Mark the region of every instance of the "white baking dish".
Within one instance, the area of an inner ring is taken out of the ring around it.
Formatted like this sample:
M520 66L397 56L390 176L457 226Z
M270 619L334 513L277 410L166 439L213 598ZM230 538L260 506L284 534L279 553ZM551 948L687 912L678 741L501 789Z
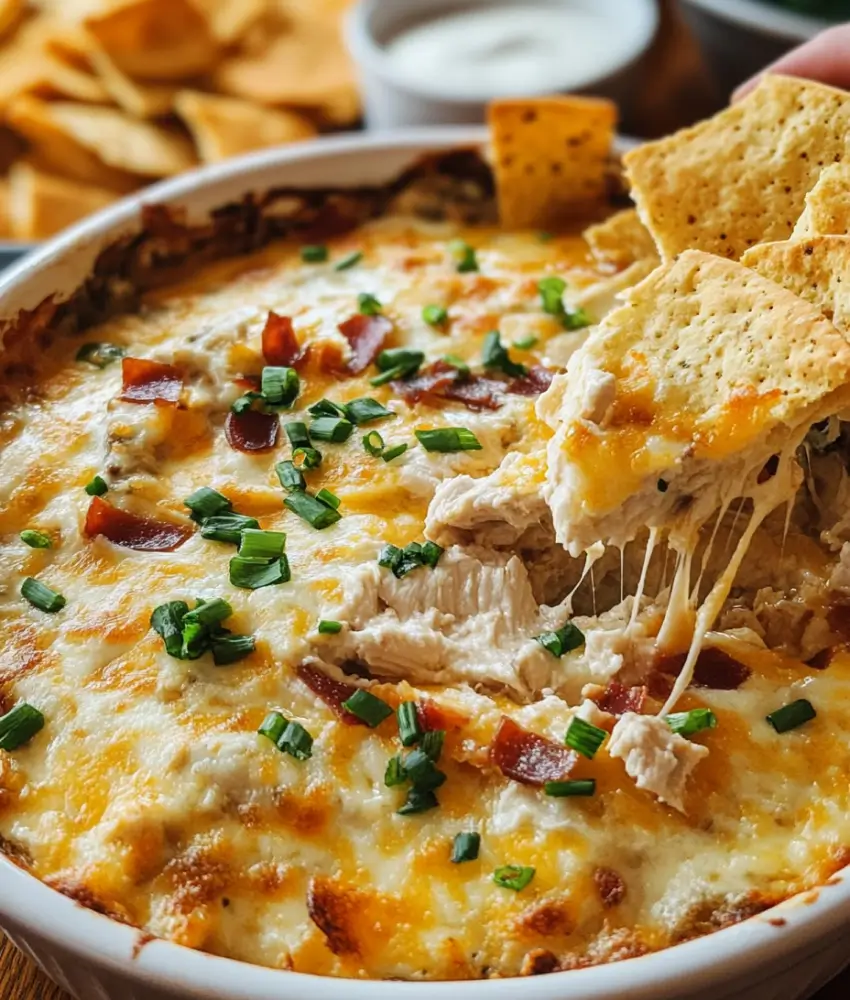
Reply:
M809 995L850 961L846 940L850 922L850 882L840 874L823 887L736 926L659 953L606 966L523 979L476 982L412 983L335 980L254 967L157 941L146 943L138 932L84 908L53 891L0 857L0 927L59 984L80 1000L304 1000L396 1000L504 1000L516 997L532 1000L696 1000L796 1000ZM101 247L137 228L140 206L153 202L184 206L195 220L249 191L284 185L339 186L386 182L427 151L482 144L486 135L476 127L400 132L390 136L342 137L266 151L204 169L149 189L81 223L13 267L0 281L0 320L10 318L53 294L69 294L87 275Z

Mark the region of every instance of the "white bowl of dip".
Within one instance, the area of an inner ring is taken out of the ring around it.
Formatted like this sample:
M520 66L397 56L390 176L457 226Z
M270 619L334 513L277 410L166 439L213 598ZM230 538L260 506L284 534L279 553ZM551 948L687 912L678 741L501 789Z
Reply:
M657 0L403 0L360 0L348 17L347 40L360 72L368 127L382 129L424 124L471 123L483 120L487 103L496 97L516 97L563 92L588 92L627 101L634 70L652 41L658 26Z

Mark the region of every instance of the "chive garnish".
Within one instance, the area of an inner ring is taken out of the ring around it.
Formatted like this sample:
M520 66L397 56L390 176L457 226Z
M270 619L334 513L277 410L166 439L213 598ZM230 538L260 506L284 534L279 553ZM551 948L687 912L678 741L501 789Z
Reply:
M315 529L322 530L334 524L342 517L333 507L323 503L316 498L303 491L292 491L284 500L284 504L287 508L307 522Z
M386 544L380 551L378 557L378 564L383 567L393 569L400 561L403 555L403 550L392 544Z
M79 348L75 357L75 361L88 363L97 368L102 369L124 357L126 353L125 349L118 345L107 343L86 343Z
M286 729L287 721L281 713L275 711L268 714L258 729L258 734L266 737L276 745Z
M347 440L353 431L354 425L349 421L343 418L327 417L319 417L314 419L310 427L310 433L311 437L321 440L336 443L341 443Z
M215 666L223 666L230 665L245 658L255 651L256 645L254 637L243 635L228 635L212 639L211 649Z
M395 576L400 579L412 571L422 566L435 567L444 551L442 547L433 542L428 541L423 545L416 542L410 543L403 549L391 544L385 545L379 553L378 562L380 566L391 569Z
M398 722L400 739L403 746L409 747L417 743L423 734L420 723L416 703L412 701L400 702L396 712Z
M287 460L276 463L275 470L282 487L289 492L296 490L306 490L306 481L300 470L297 469L292 461Z
M319 634L339 634L342 630L342 623L334 620L320 620L317 627Z
M541 279L538 283L538 290L541 297L543 311L547 314L562 318L564 311L563 295L566 290L567 284L563 279L554 276Z
M254 518L233 512L233 513L209 517L203 521L200 532L203 538L238 545L244 530L259 528L259 522Z
M252 529L246 529L242 533L238 555L248 559L278 559L283 555L286 539L286 533L266 530Z
M213 489L206 487L202 487L185 499L184 504L191 510L191 519L196 522L201 523L210 517L227 513L231 513L233 509L231 501Z
M160 636L163 640L167 653L176 658L182 658L183 640L183 620L189 609L185 601L173 601L156 607L151 615L150 622L151 626Z
M322 488L317 492L315 496L318 501L334 510L338 510L341 504L340 498L326 488Z
M307 263L322 263L327 261L329 255L327 246L321 245L306 245L301 248L300 255L302 262Z
M396 755L389 760L385 771L384 782L387 787L393 787L404 783L407 779L407 777L402 760L401 755Z
M405 773L416 789L433 791L442 786L446 780L446 774L437 768L435 762L423 749L419 748L409 753L404 761Z
M715 728L717 724L717 718L711 710L706 708L698 708L686 712L676 713L667 716L666 720L672 731L683 736L689 736L709 728Z
M344 256L335 264L334 269L339 272L347 270L353 267L363 259L363 251L354 251Z
M608 735L606 731L595 726L576 716L572 719L565 736L565 744L569 747L588 759L593 759Z
M816 711L810 702L806 699L799 699L767 715L767 720L777 733L783 733L795 729L816 717Z
M230 604L220 597L209 601L199 600L195 608L190 611L185 601L172 601L154 608L150 620L151 626L163 640L167 654L179 659L194 661L208 651L212 652L215 665L222 666L232 664L250 655L255 650L255 639L250 636L229 634L220 624L233 613Z
M529 350L537 344L538 338L534 335L529 334L514 341L513 346L520 350Z
M42 549L48 549L52 548L52 541L49 536L39 531L32 529L26 529L20 532L20 537L23 542L31 548Z
M284 430L293 449L310 447L311 441L309 433L306 424L301 421L290 421L284 424Z
M596 784L596 779L577 779L573 780L545 782L544 791L547 796L554 797L587 797L595 794Z
M482 348L482 362L485 368L497 369L512 377L520 377L527 373L526 366L512 361L506 348L502 345L499 330L494 330L486 335Z
M469 365L461 358L453 354L449 354L444 356L442 360L453 367L457 370L461 378L467 378L471 372Z
M372 456L378 458L383 456L385 448L385 444L383 438L377 431L373 430L363 436L362 441L365 451Z
M202 602L194 609L185 613L182 622L184 629L187 624L198 624L206 628L216 626L232 614L232 607L228 602L220 598Z
M456 835L453 842L451 858L451 862L455 864L477 860L480 848L480 834L476 832L463 832Z
M361 293L358 297L358 305L360 313L367 316L378 316L382 311L382 306L380 302L374 295L367 293Z
M393 416L392 412L376 400L368 397L353 400L344 406L344 416L351 422L357 425L361 425Z
M470 245L464 241L458 239L450 242L448 248L456 264L456 269L458 273L467 273L478 272L479 268L476 250Z
M89 483L84 488L85 492L91 496L102 496L108 492L109 487L105 480L99 475L95 475Z
M415 431L415 435L426 451L448 453L471 450L481 450L482 446L475 434L466 428L454 427L444 427L430 430Z
M432 304L424 307L422 313L422 317L425 323L433 327L444 327L448 321L448 311L444 306Z
M532 880L535 874L535 868L531 867L515 865L506 865L496 869L493 875L493 880L498 886L518 892L525 888Z
M381 351L376 360L376 365L382 374L371 379L369 383L376 387L393 380L406 378L414 374L424 361L424 355L422 351L405 348L392 348Z
M412 815L424 812L439 806L439 802L436 796L432 790L421 790L414 787L409 790L407 799L403 805L397 810L397 815Z
M297 469L306 469L310 470L318 468L321 464L322 460L321 452L314 448L310 447L301 447L293 449L292 461Z
M560 657L573 650L579 648L585 644L585 637L579 628L569 621L559 630L544 633L533 638L554 657Z
M324 398L308 408L308 412L315 417L326 416L346 418L347 414L344 406Z
M576 330L588 327L593 324L593 320L590 315L584 308L578 307L574 308L565 308L564 314L562 319L564 327L568 330Z
M45 725L45 717L38 709L25 702L21 702L0 718L0 750L11 752L30 742L34 737Z
M262 398L267 405L274 407L288 408L292 406L300 393L300 379L295 369L289 367L267 366L262 369L261 382Z
M366 723L370 728L374 728L394 713L388 704L365 689L359 688L342 704L342 708Z
M293 720L286 720L282 714L276 711L269 714L259 728L258 733L270 739L280 750L299 760L308 760L312 755L313 737L301 724Z
M31 577L27 577L22 583L20 591L22 596L33 606L46 613L55 613L63 609L67 603L66 598L39 581Z
M385 449L381 455L382 460L386 463L388 463L403 454L408 450L409 446L407 443L402 443Z
M229 578L232 585L243 589L256 590L272 585L289 582L291 578L291 574L287 556L284 554L278 558L272 559L239 556L235 556L231 559L229 567Z
M255 402L259 402L264 403L264 398L262 392L252 390L245 393L234 401L231 405L231 412L237 415L245 413L253 408Z
M445 730L430 730L421 737L419 749L428 756L432 761L437 762L441 756L446 734Z

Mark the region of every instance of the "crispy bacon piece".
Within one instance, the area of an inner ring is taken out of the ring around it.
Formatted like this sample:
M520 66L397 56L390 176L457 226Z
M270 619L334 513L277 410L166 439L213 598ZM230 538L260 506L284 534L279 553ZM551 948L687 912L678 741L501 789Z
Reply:
M850 641L850 604L839 602L829 606L827 613L827 622L831 630L839 636L843 641Z
M417 717L422 730L426 732L438 730L446 731L460 729L469 722L469 717L453 709L442 706L430 700L416 702Z
M101 535L117 545L139 551L150 551L163 552L175 550L188 540L194 530L186 525L139 516L113 506L99 497L94 497L88 510L85 523L85 533L89 538Z
M233 449L247 453L255 453L268 451L276 445L279 434L279 419L277 414L248 410L240 414L229 412L225 424L225 433L228 442Z
M502 404L500 394L505 392L505 384L497 380L478 375L473 375L468 378L456 381L441 394L444 398L459 402L469 409L474 411L499 409Z
M526 375L515 378L507 384L505 391L511 394L526 396L538 396L548 389L554 378L555 372L543 366L535 365L529 369Z
M720 649L706 648L700 652L690 686L720 690L736 690L752 675L750 669ZM677 677L682 668L686 658L685 653L671 656L661 656L656 660L655 667L661 674Z
M490 747L490 761L508 777L523 784L541 786L547 782L563 780L568 777L577 760L577 755L566 747L539 735L524 730L507 716L503 716L500 726Z
M438 395L457 380L459 373L456 368L444 361L437 361L415 376L407 380L396 380L392 382L391 386L395 393L411 405L418 403L429 395Z
M640 713L643 709L647 694L647 687L641 686L627 687L616 681L611 681L607 685L603 694L596 701L599 709L616 716L620 716L629 712Z
M393 328L392 322L383 315L370 316L357 314L337 326L339 330L348 341L353 351L346 370L352 374L359 374L368 368L376 359Z
M593 878L601 899L603 907L610 908L622 902L626 894L626 885L623 879L615 870L604 867L599 867L594 870Z
M179 401L183 386L182 376L179 370L171 365L144 359L125 357L122 361L122 372L123 384L121 398L129 402L138 404L147 403L154 403L158 405L174 405Z
M505 392L505 383L477 375L461 378L461 374L455 367L444 361L438 360L410 380L397 380L390 383L394 391L411 406L429 397L458 401L472 410L497 409L501 406L499 394Z
M300 680L335 712L344 723L351 725L367 725L363 721L343 708L343 703L357 690L355 686L335 679L310 664L302 664L297 667L296 673Z
M291 317L281 316L270 310L262 334L262 353L267 364L275 366L296 367L304 360L305 354L302 350L295 336Z

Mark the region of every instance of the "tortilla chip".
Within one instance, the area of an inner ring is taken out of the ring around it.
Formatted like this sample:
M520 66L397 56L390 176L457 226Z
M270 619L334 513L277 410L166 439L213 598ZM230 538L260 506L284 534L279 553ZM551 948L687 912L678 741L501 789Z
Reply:
M613 215L603 222L588 228L583 234L595 258L602 263L611 264L621 269L640 261L659 259L653 238L641 221L635 209L626 209Z
M743 255L740 262L783 286L814 305L843 333L850 333L850 236L832 236L826 235L809 239L761 244L752 248Z
M708 120L665 139L631 150L624 158L640 217L653 234L663 257L668 260L687 248L701 249L736 260L755 243L788 239L804 207L806 193L813 188L824 165L842 160L850 151L850 94L805 80L769 74L748 97Z
M9 123L32 143L41 163L63 175L124 191L141 177L163 177L173 175L194 165L196 161L191 145L184 137L152 124L138 121L115 109L78 105L65 102L44 103L30 98L19 98L10 105L7 116Z
M4 35L17 25L23 14L25 9L25 4L24 0L0 0L0 36Z
M206 16L213 35L222 46L231 46L237 44L243 37L269 10L272 0L200 0L196 0L196 4Z
M94 44L90 51L91 62L104 87L118 106L133 117L145 119L166 115L173 110L176 88L167 84L148 84L135 81L119 69L106 52Z
M114 3L103 10L95 11L85 18L85 26L119 69L130 76L150 80L175 80L204 73L213 68L218 55L218 47L207 20L191 0L124 0L117 7Z
M577 215L589 215L594 203L601 203L607 195L606 173L617 118L616 105L606 100L575 97L499 100L490 105L489 118L494 154L500 221L508 228L554 228Z
M175 102L177 111L193 135L202 162L214 162L257 149L309 138L316 135L317 130L309 120L295 112L271 109L237 99L186 90L180 92Z
M61 98L90 103L109 102L109 95L99 80L93 76L69 65L34 44L10 44L0 51L0 110L5 108L9 101L21 94L29 94L46 98Z
M19 162L13 166L9 174L10 205L9 210L11 232L15 238L25 240L37 240L49 237L84 217L108 205L118 197L117 193L102 188L82 184L39 171L26 162Z
M806 195L805 208L796 225L792 235L795 240L820 235L850 235L850 163L833 163L822 170L815 187Z

